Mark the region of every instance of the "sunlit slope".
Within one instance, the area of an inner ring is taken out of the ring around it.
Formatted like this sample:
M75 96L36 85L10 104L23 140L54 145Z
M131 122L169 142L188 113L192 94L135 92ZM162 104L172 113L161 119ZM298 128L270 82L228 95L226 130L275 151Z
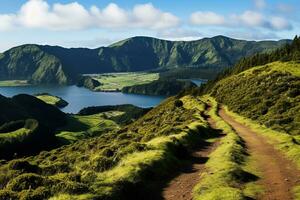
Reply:
M230 110L257 121L273 129L297 135L300 134L300 64L296 62L274 62L261 66L257 66L236 75L230 76L216 83L211 93L220 102L228 106Z

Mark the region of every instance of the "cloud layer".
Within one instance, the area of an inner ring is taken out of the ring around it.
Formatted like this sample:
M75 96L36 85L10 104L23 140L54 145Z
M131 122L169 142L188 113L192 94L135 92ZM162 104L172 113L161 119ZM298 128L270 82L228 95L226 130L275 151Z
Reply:
M18 27L35 28L40 28L52 30L77 30L89 28L137 28L158 29L162 29L176 27L180 22L179 18L172 14L167 12L164 12L154 7L151 3L145 4L135 5L132 10L125 10L121 8L116 4L112 3L103 9L93 6L88 9L76 2L67 4L63 4L57 3L52 6L48 4L46 0L29 0L21 7L18 13L12 14L4 14L0 15L0 30L7 30Z
M231 14L230 16L226 16L220 15L216 13L208 11L202 12L204 11L199 11L191 14L190 18L190 22L194 25L217 25L227 27L241 27L262 28L274 30L288 30L292 29L292 26L285 18L277 16L266 16L259 12L255 11L247 10L240 14Z

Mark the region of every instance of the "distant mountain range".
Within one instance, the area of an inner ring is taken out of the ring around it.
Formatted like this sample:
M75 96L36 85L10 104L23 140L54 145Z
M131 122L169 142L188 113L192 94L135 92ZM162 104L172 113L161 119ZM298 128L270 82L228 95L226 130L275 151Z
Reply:
M109 72L122 72L141 71L159 69L171 69L189 67L215 69L217 73L221 70L234 64L243 57L252 55L256 53L270 51L275 49L291 41L288 40L272 41L252 41L238 40L222 36L218 36L211 38L206 38L195 41L169 41L146 37L134 37L118 42L107 47L101 47L96 49L78 48L72 48L70 49L57 46L44 46L31 44L19 46L0 54L0 80L28 80L34 84L74 84L80 74L102 73Z

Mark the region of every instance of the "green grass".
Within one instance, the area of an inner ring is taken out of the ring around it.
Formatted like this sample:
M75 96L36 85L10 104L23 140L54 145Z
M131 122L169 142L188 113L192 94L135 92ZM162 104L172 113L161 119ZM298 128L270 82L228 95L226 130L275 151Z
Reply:
M6 140L13 140L13 138L16 138L25 137L32 132L30 131L32 130L25 128L21 128L19 129L8 133L2 134L0 132L0 143L1 143Z
M201 180L194 189L193 194L195 200L214 200L219 199L232 200L245 199L248 197L252 197L261 191L261 187L257 187L255 183L249 180L247 181L242 180L247 176L248 173L253 173L253 169L251 168L246 155L242 140L228 124L217 115L218 105L214 99L206 96L206 97L201 98L213 106L208 113L216 123L216 127L227 134L221 139L220 144L216 150L209 155L209 159L206 165L207 171L201 175Z
M121 199L125 191L135 195L136 190L152 193L153 190L144 189L152 186L149 182L161 181L163 177L169 176L170 171L174 170L180 165L178 153L185 152L207 137L207 124L200 114L203 110L203 102L195 100L190 97L182 98L183 106L178 107L175 103L177 99L173 97L166 100L160 105L153 109L133 123L126 126L117 131L105 131L98 136L90 139L79 140L72 144L63 146L48 152L42 152L38 155L18 160L14 160L0 166L0 198L9 197L17 199L28 198L47 199L53 197L53 199L90 199L94 198ZM86 132L91 129L99 128L100 123L103 119L110 120L106 117L99 114L88 116L72 116L69 120L68 126L64 127L62 131L76 132L75 139L81 131ZM112 116L121 113L111 113ZM72 140L71 136L66 138ZM36 183L31 185L28 183Z
M102 85L94 89L97 90L102 90L109 91L122 90L123 87L137 85L149 83L155 80L158 80L159 76L159 74L157 73L131 72L127 73L111 73L99 75L92 76L93 78L94 79L99 81Z
M5 81L0 81L0 87L7 87L22 86L26 86L31 85L26 81L28 80L7 80Z
M280 61L271 63L261 66L254 67L243 72L240 74L246 74L244 75L256 73L254 72L259 71L264 71L263 74L269 74L276 71L279 72L289 73L295 76L296 76L300 77L300 63L294 62L278 62Z
M123 112L114 111L112 112L108 112L97 114L84 116L76 115L71 115L68 117L68 121L66 126L61 128L58 132L57 130L56 136L63 140L63 141L68 143L72 143L78 140L87 138L92 137L98 136L104 133L120 129L120 126L112 120L108 119L111 117L124 114L123 113Z
M58 108L62 108L68 105L68 102L67 102L61 98L57 96L53 96L53 95L46 93L42 93L44 94L37 94L34 96L48 104L58 107Z
M55 105L53 106L57 105L57 104L61 99L58 97L50 95L36 95L37 98L51 105Z
M218 82L211 91L211 95L215 97L217 101L227 106L232 111L253 120L255 120L274 130L287 133L291 135L299 135L300 131L300 86L299 75L300 64L293 62L288 62L284 63L280 62L276 62L265 65L266 66L255 67L239 74L228 77Z

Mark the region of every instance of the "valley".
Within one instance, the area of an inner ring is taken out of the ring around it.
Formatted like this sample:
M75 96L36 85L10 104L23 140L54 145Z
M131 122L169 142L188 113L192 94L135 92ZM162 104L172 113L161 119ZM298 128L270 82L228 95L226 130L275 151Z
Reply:
M291 43L272 51L253 55L242 59L230 68L224 70L209 81L198 86L189 80L202 77L189 76L200 71L183 69L151 73L139 72L113 73L81 77L79 86L23 86L0 87L0 92L5 96L0 96L0 159L0 199L49 199L53 200L92 199L126 200L133 199L165 199L172 200L178 199L211 200L284 199L291 200L300 198L300 172L299 119L300 92L299 38L297 36ZM132 40L126 40L110 47L119 48ZM70 104L60 109L57 103L64 100ZM94 89L109 90L110 92L93 92ZM153 94L153 96L130 94L125 93ZM126 93L110 91L119 90ZM183 83L189 85L182 88Z

